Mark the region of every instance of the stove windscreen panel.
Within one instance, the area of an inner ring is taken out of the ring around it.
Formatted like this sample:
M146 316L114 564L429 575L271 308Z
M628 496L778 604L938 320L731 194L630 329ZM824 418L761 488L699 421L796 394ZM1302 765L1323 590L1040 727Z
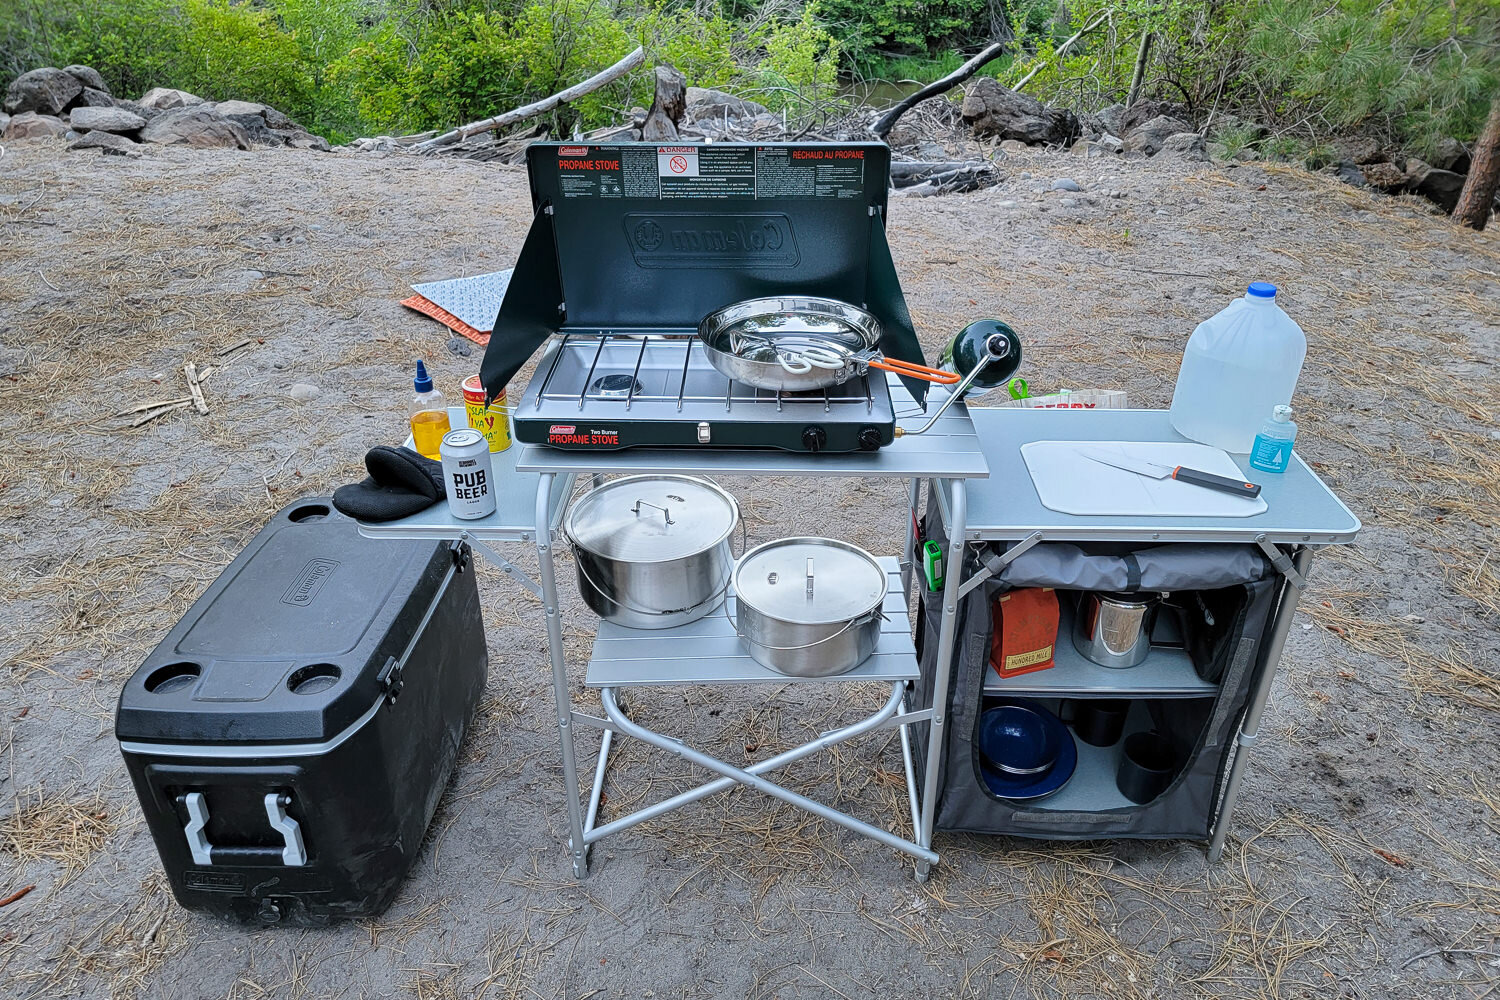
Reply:
M695 328L704 315L732 302L769 294L800 293L863 303L867 295L872 210L883 213L888 189L889 149L881 143L811 144L718 143L671 146L642 143L577 145L539 142L528 149L528 164L535 206L550 205L568 328L633 327Z

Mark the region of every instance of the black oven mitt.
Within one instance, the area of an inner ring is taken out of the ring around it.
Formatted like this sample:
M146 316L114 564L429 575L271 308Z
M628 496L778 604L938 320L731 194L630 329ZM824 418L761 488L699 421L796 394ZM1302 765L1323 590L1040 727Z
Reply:
M360 521L381 522L395 520L412 515L446 498L446 494L441 464L409 449L381 445L370 449L364 457L369 476L359 483L339 487L333 494L333 505L343 513Z

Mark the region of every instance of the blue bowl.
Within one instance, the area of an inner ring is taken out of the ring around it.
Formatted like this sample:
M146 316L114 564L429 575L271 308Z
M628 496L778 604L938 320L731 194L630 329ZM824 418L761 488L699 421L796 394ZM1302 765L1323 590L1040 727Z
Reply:
M1051 725L1054 720L1043 715L1044 709L1014 703L997 706L986 711L981 716L978 737L980 754L987 764L1005 778L1028 778L1045 774L1055 764L1062 749L1058 726Z

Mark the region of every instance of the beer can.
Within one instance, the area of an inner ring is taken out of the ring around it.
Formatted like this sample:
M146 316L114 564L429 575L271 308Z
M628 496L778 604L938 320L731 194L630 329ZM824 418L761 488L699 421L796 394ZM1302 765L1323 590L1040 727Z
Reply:
M451 512L456 518L468 520L486 517L496 510L495 485L493 481L493 464L485 439L480 432L471 428L461 428L445 434L439 446L448 504Z
M469 426L483 434L488 442L490 452L502 452L510 446L511 438L506 406L506 395L503 389L489 407L485 406L485 393L478 374L466 379L462 384L462 389Z

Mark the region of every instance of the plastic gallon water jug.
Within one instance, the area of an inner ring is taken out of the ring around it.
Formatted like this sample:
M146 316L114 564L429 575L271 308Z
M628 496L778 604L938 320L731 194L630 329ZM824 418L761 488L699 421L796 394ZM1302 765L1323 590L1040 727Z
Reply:
M1185 437L1234 453L1248 453L1262 422L1275 406L1290 403L1306 352L1306 341L1302 329L1275 303L1276 286L1260 281L1250 285L1247 294L1198 326L1188 341L1171 403L1170 422Z

